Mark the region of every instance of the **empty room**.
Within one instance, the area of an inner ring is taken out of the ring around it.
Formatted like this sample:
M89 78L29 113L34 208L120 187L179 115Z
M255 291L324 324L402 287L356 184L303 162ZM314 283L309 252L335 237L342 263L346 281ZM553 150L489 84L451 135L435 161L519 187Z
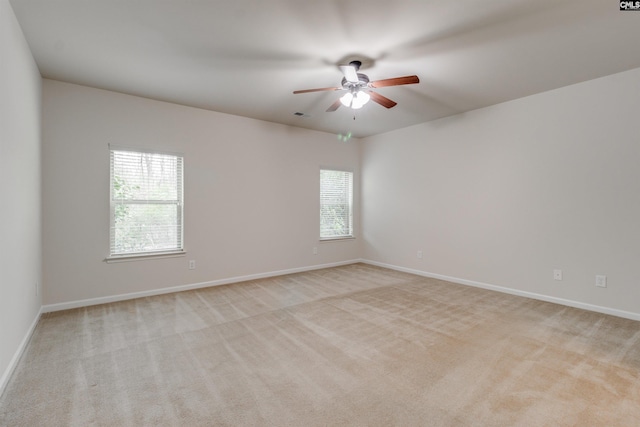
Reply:
M640 107L640 3L620 0L325 0L0 0L0 426L637 426L640 422L640 143L636 127Z

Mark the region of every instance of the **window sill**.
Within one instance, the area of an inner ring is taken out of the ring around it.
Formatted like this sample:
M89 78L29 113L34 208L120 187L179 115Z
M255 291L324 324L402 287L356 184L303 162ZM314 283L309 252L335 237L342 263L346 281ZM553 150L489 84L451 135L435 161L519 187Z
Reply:
M137 254L117 256L113 256L105 258L104 261L107 263L115 263L147 260L169 258L182 257L186 255L186 251L172 251L170 252L162 252L143 254Z
M321 238L318 240L322 243L338 241L352 240L356 240L354 236L339 236L341 237Z

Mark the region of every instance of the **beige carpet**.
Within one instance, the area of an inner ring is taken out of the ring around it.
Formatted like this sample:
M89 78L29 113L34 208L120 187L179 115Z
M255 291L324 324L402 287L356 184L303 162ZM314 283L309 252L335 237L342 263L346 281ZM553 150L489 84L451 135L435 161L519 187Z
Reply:
M557 305L448 283L361 264L47 314L42 317L30 344L0 402L0 426L134 426L153 425L204 426L640 426L640 323Z

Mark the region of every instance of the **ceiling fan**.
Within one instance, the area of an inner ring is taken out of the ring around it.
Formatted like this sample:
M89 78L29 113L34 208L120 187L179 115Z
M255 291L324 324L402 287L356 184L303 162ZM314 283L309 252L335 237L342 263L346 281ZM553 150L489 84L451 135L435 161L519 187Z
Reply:
M419 83L419 79L416 75L392 78L374 81L371 81L367 75L357 72L362 64L362 61L354 60L347 65L339 66L344 75L340 87L332 87L311 89L297 90L292 93L297 94L322 91L347 91L347 93L333 103L326 111L331 112L336 111L341 105L355 109L360 109L371 100L387 108L391 108L398 104L396 102L371 90L372 89L384 87Z

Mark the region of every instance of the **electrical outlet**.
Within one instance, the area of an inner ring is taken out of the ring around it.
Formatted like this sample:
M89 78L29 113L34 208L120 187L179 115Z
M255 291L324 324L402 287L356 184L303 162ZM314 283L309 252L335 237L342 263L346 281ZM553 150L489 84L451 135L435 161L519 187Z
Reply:
M318 249L317 247L313 247L313 254L316 255L318 254Z
M39 296L39 285L37 281L35 284L35 295L38 296Z
M190 270L194 270L196 267L196 261L194 260L190 260L189 263L189 268Z
M422 259L423 257L423 252L420 250L418 250L417 253L417 257L418 259Z
M597 287L606 288L607 286L607 280L606 275L596 275L596 280L595 284Z
M562 270L560 269L554 269L553 272L553 276L554 280L556 280L561 281L563 278L562 274Z

